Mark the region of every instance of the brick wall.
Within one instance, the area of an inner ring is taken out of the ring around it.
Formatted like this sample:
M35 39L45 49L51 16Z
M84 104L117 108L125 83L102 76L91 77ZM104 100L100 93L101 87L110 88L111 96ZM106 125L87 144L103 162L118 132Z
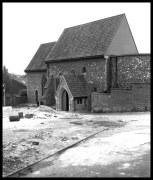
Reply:
M141 82L145 83L150 81L150 62L151 58L150 55L141 54L139 55L131 55L121 56L114 58L111 59L112 67L112 87L115 87L116 81L117 81L118 87L123 88L129 88L131 83L135 83L135 82L139 83ZM117 69L116 66L116 64L117 65ZM117 60L117 64L116 63ZM117 79L116 78L117 75Z
M28 73L27 74L27 88L28 102L31 103L36 103L35 100L35 91L38 90L38 96L39 100L40 100L42 93L42 84L41 86L42 81L42 77L44 73L42 72L30 72Z
M111 89L111 93L108 94L104 93L99 93L93 92L91 95L91 107L92 111L98 112L99 111L126 111L139 110L143 110L150 109L150 84L133 84L132 87L132 89Z
M82 99L82 103L80 104L78 104L77 99L74 100L75 106L74 104L75 109L73 110L78 111L87 110L87 98L80 98Z
M67 74L71 74L71 70L74 69L76 74L82 74L82 68L85 67L87 71L86 76L86 80L89 81L93 81L95 86L96 88L97 86L97 91L100 92L104 90L105 82L105 63L106 63L105 59L100 58L96 58L94 59L80 60L66 61L62 62L58 62L50 63L49 66L49 73L54 75L57 76L60 74L58 73Z
M134 105L136 107L141 107L139 108L147 106L149 110L150 108L150 97L151 99L150 94L150 85L148 84L134 84L132 90Z

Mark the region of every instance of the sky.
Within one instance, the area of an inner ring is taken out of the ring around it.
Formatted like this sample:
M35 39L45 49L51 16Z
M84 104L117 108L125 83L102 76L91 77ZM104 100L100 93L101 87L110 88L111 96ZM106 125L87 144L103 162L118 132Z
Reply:
M57 41L64 29L70 27L94 21L121 14L125 13L136 44L138 49L139 53L150 53L150 38L151 40L150 31L150 18L151 14L150 9L151 3L3 3L3 29L2 33L3 39L3 60L2 64L5 65L9 73L24 75L25 73L24 71L30 62L37 50L40 44Z

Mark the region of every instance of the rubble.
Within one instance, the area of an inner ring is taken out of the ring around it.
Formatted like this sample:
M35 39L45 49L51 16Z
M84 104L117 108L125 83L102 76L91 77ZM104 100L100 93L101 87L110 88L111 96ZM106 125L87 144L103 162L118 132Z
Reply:
M35 114L25 114L25 118L32 118L34 115Z
M4 159L3 166L4 174L10 173L17 169L37 161L41 159L51 153L56 152L60 149L65 147L90 135L97 131L97 129L103 128L102 125L112 125L111 122L105 117L85 116L78 113L63 112L59 112L49 107L41 105L37 108L29 108L27 111L27 108L23 109L14 109L15 112L23 112L24 114L28 114L27 116L25 115L23 119L19 122L12 123L8 122L3 119L5 126L2 127L4 128L3 135L3 161ZM123 124L122 119L117 118L114 122L117 128L122 124ZM104 121L103 124L99 123L95 124L96 120L97 122ZM26 119L28 115L31 115L31 120L30 118ZM11 164L13 161L15 165L11 166ZM108 123L104 122L105 121L109 121ZM135 120L135 117L131 118ZM16 160L19 159L20 161Z
M60 117L64 119L71 119L69 118L73 119L72 118L76 119L78 118L75 118L79 116L76 114L71 113L63 112L58 111L50 107L44 105L40 105L40 106L32 111L33 115L34 113L34 118L39 118L43 119L52 118L50 117L56 118Z
M34 142L31 144L35 145L39 145L39 142Z
M60 114L61 113L52 108L44 105L40 105L39 107L34 110L33 109L33 113L38 112L42 112L40 111L44 112L47 112L56 114Z

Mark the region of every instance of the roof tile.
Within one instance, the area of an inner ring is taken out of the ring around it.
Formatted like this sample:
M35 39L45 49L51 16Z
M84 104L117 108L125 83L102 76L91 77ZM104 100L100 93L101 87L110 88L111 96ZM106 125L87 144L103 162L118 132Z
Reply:
M89 86L85 79L83 75L64 75L64 77L69 88L73 97L86 97L90 94L90 90L88 89L92 88L91 85Z
M46 70L46 65L44 61L55 44L57 42L51 42L49 43L41 44L38 49L34 56L33 57L29 64L25 70L25 72L28 71L33 71L42 70Z
M52 50L49 54L45 61L49 61L67 59L71 59L75 58L91 56L100 55L104 55L113 38L116 31L119 26L122 19L125 14L120 14L122 15L119 15L104 19L88 23L81 25L68 28L65 29L61 35L59 39Z

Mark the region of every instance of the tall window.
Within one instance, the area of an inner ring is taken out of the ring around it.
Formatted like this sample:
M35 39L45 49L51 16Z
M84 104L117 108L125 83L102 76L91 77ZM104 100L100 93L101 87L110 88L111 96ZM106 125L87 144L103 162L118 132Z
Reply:
M47 63L47 77L49 77L49 65Z
M42 80L42 97L44 94L44 88L46 84L47 80L47 79L45 75L43 75Z

